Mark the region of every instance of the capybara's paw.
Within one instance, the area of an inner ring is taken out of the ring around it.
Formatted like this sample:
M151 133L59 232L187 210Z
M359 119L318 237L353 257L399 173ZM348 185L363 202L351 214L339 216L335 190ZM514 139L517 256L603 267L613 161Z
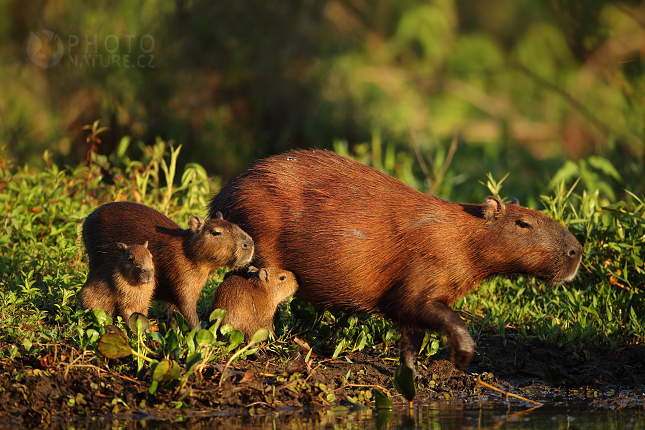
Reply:
M469 350L456 350L451 355L451 360L458 369L463 370L467 368L471 361L475 351Z

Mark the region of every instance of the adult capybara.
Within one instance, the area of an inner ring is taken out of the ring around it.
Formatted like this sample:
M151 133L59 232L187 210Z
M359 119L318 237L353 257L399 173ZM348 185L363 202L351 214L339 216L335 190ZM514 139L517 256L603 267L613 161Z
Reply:
M122 253L116 262L107 262L88 273L87 281L78 294L82 309L102 309L112 317L119 315L127 322L131 314L136 312L147 315L155 287L153 260L146 241L143 245L134 244L129 246L123 243L118 243L114 246Z
M532 275L554 284L570 280L576 275L582 254L581 245L570 232L544 214L489 197L481 204L452 203L417 191L384 173L352 160L327 151L296 150L262 160L230 181L210 202L211 217L218 211L253 236L256 249L253 264L260 267L279 267L293 272L298 279L299 286L296 297L327 309L364 313L379 313L398 322L401 333L401 362L416 371L416 359L426 330L440 331L448 335L451 358L458 368L466 369L476 348L463 320L448 306L483 280L493 276L517 273Z
M263 268L258 271L249 274L248 278L237 275L227 276L215 292L212 309L225 309L227 313L222 322L231 324L233 328L242 332L246 341L250 340L259 328L273 329L273 316L279 303L296 292L298 284L293 273L275 268Z
M86 218L83 224L83 239L89 258L90 272L115 257L116 250L110 245L116 242L141 243L145 240L149 241L149 249L153 256L156 283L153 300L162 300L170 304L170 309L177 309L186 319L192 328L199 327L199 321L196 310L198 297L209 275L220 267L240 268L248 265L253 255L254 247L252 238L236 225L223 219L220 215L206 221L197 216L190 216L187 229L182 229L168 217L155 210L144 205L130 202L113 202L99 207Z

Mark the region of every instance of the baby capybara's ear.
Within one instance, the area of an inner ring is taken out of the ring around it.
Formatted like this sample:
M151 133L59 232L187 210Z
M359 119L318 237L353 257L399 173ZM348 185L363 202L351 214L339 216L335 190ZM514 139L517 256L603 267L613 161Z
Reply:
M120 250L121 254L125 254L126 250L127 252L128 247L125 243L119 242L117 244L117 248Z
M269 278L269 276L268 271L264 268L259 271L259 279L263 282L268 282Z

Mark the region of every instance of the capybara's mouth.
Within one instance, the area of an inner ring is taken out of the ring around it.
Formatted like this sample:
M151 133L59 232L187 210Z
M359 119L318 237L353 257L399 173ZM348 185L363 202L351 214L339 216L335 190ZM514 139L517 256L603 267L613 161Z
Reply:
M232 268L233 269L243 268L248 266L251 262L253 257L253 253L252 252L247 255L245 255L241 258L237 260L236 261Z
M154 277L154 276L147 275L143 275L139 277L139 279L140 283L145 284L147 284L153 281Z

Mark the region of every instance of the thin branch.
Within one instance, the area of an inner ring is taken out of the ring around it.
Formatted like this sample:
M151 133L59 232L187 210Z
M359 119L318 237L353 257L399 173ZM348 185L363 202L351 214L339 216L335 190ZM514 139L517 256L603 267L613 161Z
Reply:
M416 137L415 133L410 129L409 131L412 143L418 163L429 185L429 187L432 183L431 177L420 150ZM428 160L433 164L432 158Z
M542 403L534 401L518 395L512 394L514 393L507 392L487 383L483 382L480 378L475 378L476 381L486 387L493 390L501 393L507 396L511 396L517 398L521 400L535 404L542 407Z
M427 194L433 194L436 186L440 183L448 168L452 161L455 151L456 153L458 138L458 127L456 123L453 132L453 136L449 150L446 159L443 164L439 173L435 177L434 183L429 188Z

